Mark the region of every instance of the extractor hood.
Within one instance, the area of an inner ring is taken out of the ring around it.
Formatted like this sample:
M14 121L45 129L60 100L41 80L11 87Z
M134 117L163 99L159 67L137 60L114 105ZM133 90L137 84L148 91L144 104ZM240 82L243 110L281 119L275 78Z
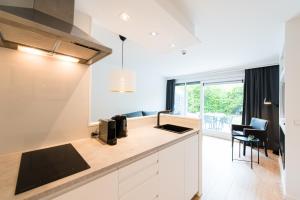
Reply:
M74 9L74 0L32 0L32 8L17 7L4 5L0 5L0 46L13 49L17 49L23 47L33 48L51 55L60 56L69 56L78 60L79 63L90 65L96 62L106 56L111 54L112 50L99 43L77 27L73 25Z

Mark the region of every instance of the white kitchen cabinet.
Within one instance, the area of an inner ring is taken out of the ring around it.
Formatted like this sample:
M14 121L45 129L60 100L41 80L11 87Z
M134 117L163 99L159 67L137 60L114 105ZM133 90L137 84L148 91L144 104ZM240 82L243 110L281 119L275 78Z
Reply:
M185 173L184 171L185 167L185 142L180 142L160 151L159 154L159 199L164 200L184 200L184 191L185 177L184 179Z
M201 197L202 191L202 145L203 147L202 142L202 134L200 131L198 134L198 195L200 195Z
M198 179L199 175L198 173L199 169L198 155L199 151L198 142L198 135L195 135L185 141L185 200L191 200L194 195L198 192L198 188L199 183Z
M158 197L159 190L158 185L158 175L159 171L158 156L158 152L147 157L137 161L127 166L120 169L118 173L119 199L122 200L141 200L139 199L148 200L152 200Z
M138 185L132 190L124 194L120 199L121 200L154 200L159 198L158 191L158 175L154 176L153 175L150 179L144 180L146 181Z
M114 172L95 180L55 198L55 200L80 200L84 199L91 200L147 200L190 200L199 191L200 185L199 178L201 175L199 171L200 162L199 151L199 136L196 135L189 138L148 156L132 163Z
M56 200L85 200L83 199L90 200L118 200L118 176L117 172L113 172L109 174L99 178L86 184L75 189L65 193L62 195L55 198L53 199Z
M159 192L159 196L161 200L166 200L170 199L175 200L190 200L198 193L199 189L199 144L198 135L195 135L181 142L171 146L159 152L159 184L160 188Z

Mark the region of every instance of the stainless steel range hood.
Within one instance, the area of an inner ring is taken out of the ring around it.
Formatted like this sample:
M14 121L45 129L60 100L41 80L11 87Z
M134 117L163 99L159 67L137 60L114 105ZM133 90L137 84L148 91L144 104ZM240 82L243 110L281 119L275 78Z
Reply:
M90 65L108 55L113 51L110 48L103 46L80 29L73 25L74 9L74 0L32 0L32 8L17 7L4 5L0 5L0 46L13 49L18 49L18 47L22 46L34 48L46 52L50 55L61 55L70 56L78 59L79 63Z

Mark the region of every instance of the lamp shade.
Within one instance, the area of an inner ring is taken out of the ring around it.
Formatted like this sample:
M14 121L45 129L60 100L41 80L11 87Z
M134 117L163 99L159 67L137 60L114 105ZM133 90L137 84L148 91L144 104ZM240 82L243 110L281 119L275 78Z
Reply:
M127 69L116 69L112 71L110 75L110 90L113 92L134 92L136 89L136 76L135 72L132 71Z

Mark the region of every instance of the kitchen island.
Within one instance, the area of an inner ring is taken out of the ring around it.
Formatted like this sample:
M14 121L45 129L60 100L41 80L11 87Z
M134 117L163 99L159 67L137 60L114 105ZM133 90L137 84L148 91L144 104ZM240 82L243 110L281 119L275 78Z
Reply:
M137 199L141 196L145 199L190 199L198 193L201 194L201 145L202 141L200 127L200 119L173 116L164 114L161 118L161 124L167 123L189 127L194 129L183 134L178 134L154 128L156 121L156 116L128 119L128 137L119 139L117 145L113 146L107 145L98 140L89 138L70 142L92 168L50 183L18 195L14 195L21 155L21 152L0 156L0 200L21 199L55 199L59 200L70 199L81 199L85 198L90 200L97 199L113 200L122 199L122 200Z

